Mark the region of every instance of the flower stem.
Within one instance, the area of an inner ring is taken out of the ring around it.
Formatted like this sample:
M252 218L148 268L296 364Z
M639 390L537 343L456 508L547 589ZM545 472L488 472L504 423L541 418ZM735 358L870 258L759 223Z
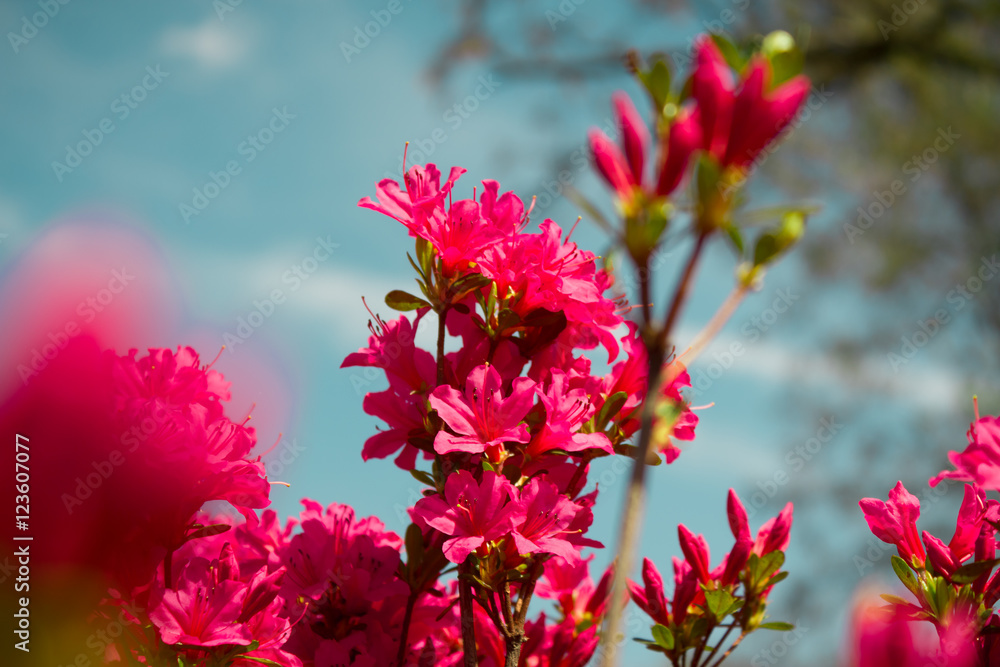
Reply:
M661 369L665 360L670 337L690 288L695 269L702 254L709 232L702 230L698 235L682 274L665 318L663 328L658 331L651 331L647 328L643 337L648 359L647 390L642 409L639 440L631 478L627 491L617 549L617 562L613 576L607 617L602 640L605 646L602 667L615 667L618 663L617 637L621 632L622 620L627 594L626 582L631 571L644 510L646 460L651 448L655 401L660 391L662 378ZM648 267L637 267L640 286L652 278Z
M738 285L731 293L705 326L696 336L689 347L680 356L680 360L684 366L688 366L705 348L717 335L741 303L749 290L747 285ZM675 377L666 377L665 382L672 382ZM682 369L679 365L673 373L679 373Z
M458 582L461 628L463 645L464 667L477 667L477 653L473 611L473 602L471 586L468 580L463 580L462 574L469 574L470 555L459 567L459 578Z
M401 636L398 654L397 655L397 667L403 667L408 646L408 638L412 615L415 605L419 597L419 591L411 591L407 601L406 608L401 631Z
M505 637L505 667L518 667L520 659L521 648L523 641L523 633L512 634Z
M733 625L729 625L726 631L718 641L715 647L708 655L705 660L705 664L709 664L730 635L735 626Z
M716 662L709 667L718 667L737 647L748 634L745 630L740 635L736 640Z
M658 334L663 344L669 343L673 330L689 291L693 276L694 270L701 256L705 242L709 234L707 230L701 230L696 238L695 245L686 264L664 321L663 327Z
M437 378L436 379L438 385L444 384L445 380L445 365L444 346L446 330L445 326L448 307L446 304L438 314L438 330L436 352Z

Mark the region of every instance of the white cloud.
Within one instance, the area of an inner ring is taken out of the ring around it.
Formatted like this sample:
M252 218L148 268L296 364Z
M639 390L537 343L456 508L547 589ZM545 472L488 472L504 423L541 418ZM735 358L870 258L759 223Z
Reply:
M955 411L969 399L962 392L963 378L951 369L939 364L929 363L925 364L909 363L902 366L894 373L882 354L870 353L855 367L845 365L830 353L797 349L786 343L761 341L747 346L745 340L735 336L720 336L693 365L693 371L714 363L713 351L723 352L736 342L744 343L746 352L736 360L729 372L751 375L756 378L783 384L819 388L837 387L843 390L863 389L867 392L880 392L925 410Z
M252 35L229 25L223 25L213 18L193 27L172 27L166 30L161 40L161 48L166 55L186 57L194 60L204 67L211 69L225 69L239 63L249 51Z

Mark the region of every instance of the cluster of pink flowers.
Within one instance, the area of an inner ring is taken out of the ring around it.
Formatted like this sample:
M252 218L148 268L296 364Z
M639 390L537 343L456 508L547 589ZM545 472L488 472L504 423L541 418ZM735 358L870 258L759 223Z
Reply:
M623 202L632 202L638 194L647 199L669 196L681 184L691 161L701 150L721 168L745 169L792 122L808 96L811 85L806 77L799 75L772 88L773 69L769 61L760 54L753 57L736 82L732 70L712 38L704 36L697 40L695 47L695 64L690 81L690 98L675 111L668 128L661 136L657 173L652 183L645 183L644 176L646 147L649 143L649 133L630 99L622 92L614 97L614 108L620 125L622 144L621 150L599 130L591 130L590 141L598 170Z
M898 556L893 555L893 569L914 600L884 595L889 605L880 609L866 608L856 615L855 642L859 665L877 664L867 656L883 656L901 665L925 664L929 661L955 667L989 666L1000 660L1000 615L994 609L1000 597L1000 572L996 553L997 531L1000 526L1000 502L985 496L987 491L1000 491L1000 417L977 418L968 431L968 445L963 452L950 452L949 457L956 469L942 472L929 481L932 487L944 480L967 481L951 539L947 543L927 531L919 532L916 525L920 514L920 501L899 482L889 493L887 502L873 497L860 500L860 506L874 536L897 548ZM921 630L932 626L937 635L928 639Z
M365 397L364 409L387 424L364 444L365 459L396 455L396 463L429 486L411 512L414 524L449 562L471 569L479 649L499 665L504 663L506 639L522 640L521 659L554 666L584 665L595 649L606 586L592 599L562 595L561 620L511 618L512 596L519 595L525 610L536 586L553 576L589 582L582 548L603 546L586 536L598 490L583 494L591 460L614 454L634 432L646 390L647 373L634 326L619 341L615 331L623 325L622 304L609 295L613 282L591 253L581 250L549 219L535 232L526 231L529 211L512 192L500 194L496 181L484 181L479 199L453 200L454 185L464 170L453 168L444 184L435 165L410 167L403 188L389 179L378 184L376 201L366 198L360 204L401 221L416 240L416 267L422 294L390 293L387 304L417 313L412 321L405 314L388 322L376 317L368 347L346 358L343 366L371 366L384 370L390 387ZM416 329L432 309L441 320L437 353L415 346ZM663 400L674 400L682 437L694 437L689 407L676 389ZM607 375L591 374L591 360L582 352L603 346L610 363L626 352ZM462 339L456 352L443 352L447 334ZM420 457L431 462L430 470L419 470Z
M531 207L487 179L465 199L455 199L461 167L444 174L429 163L407 169L402 184L387 179L358 204L399 221L412 237L419 293L389 292L385 304L405 314L386 320L373 313L367 347L345 357L342 366L380 369L389 386L364 397L363 410L385 423L360 450L364 460L390 458L424 486L402 537L374 517L358 519L349 506L304 500L302 513L282 524L268 507L270 486L249 421L227 417L228 383L189 347L117 355L76 340L0 417L1 424L27 424L55 443L73 441L61 427L43 426L46 405L59 400L77 426L77 451L52 454L42 464L60 501L80 525L60 559L105 574L97 620L121 619L125 628L104 649L107 662L180 666L371 667L476 664L488 667L583 667L595 655L604 618L627 599L622 571L606 570L595 584L588 550L604 546L589 536L599 489L587 487L593 461L618 454L639 459L633 436L653 447L639 465L677 461L681 442L693 440L698 419L682 391L691 384L683 363L643 324L625 320L630 307L594 254L583 250L551 219L529 230ZM698 41L689 97L658 101L660 153L654 185L643 180L650 134L629 99L619 94L614 101L623 134L621 150L599 133L590 134L595 162L631 216L643 207L658 208L682 184L697 156L713 163L720 174L740 172L787 127L809 90L801 76L772 87L772 65L762 55L751 58L737 80L712 39ZM642 586L630 582L631 597L654 620L652 648L676 659L693 649L696 665L716 627L740 628L742 633L785 625L764 622L770 588L780 580L792 519L791 504L752 535L743 505L731 490L728 511L736 545L713 569L706 539L678 526L684 559L674 560L675 590L669 605L654 563L645 560ZM437 329L434 349L417 346L417 330L432 318ZM209 501L230 505L244 520L204 507ZM646 258L661 240L654 234L641 238ZM91 462L99 474L94 486L81 480ZM546 613L530 610L533 597L549 600ZM956 577L965 550L951 553Z
M734 622L745 634L759 628L783 629L786 624L764 623L764 609L772 587L788 575L780 570L789 541L793 510L791 502L777 515L763 524L755 537L751 533L745 508L736 493L730 488L728 500L728 516L735 543L730 552L712 570L708 544L702 535L694 535L683 523L677 527L683 558L673 558L674 584L673 598L668 601L662 576L654 563L648 558L643 561L642 584L629 581L631 599L653 620L653 641L644 642L650 650L665 653L674 663L693 648L697 657L701 655L713 631L731 615L742 612Z

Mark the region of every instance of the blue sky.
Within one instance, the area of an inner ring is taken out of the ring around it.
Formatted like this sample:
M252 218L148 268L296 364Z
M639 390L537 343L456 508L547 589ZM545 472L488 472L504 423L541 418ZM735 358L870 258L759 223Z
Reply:
M377 514L395 531L406 529L398 510L414 502L418 485L389 461L361 462L359 448L377 424L360 410L364 391L381 388L354 369L338 369L343 356L365 344L368 332L361 296L378 305L387 291L413 285L405 255L411 240L396 222L355 206L360 197L374 194L374 182L397 170L405 141L443 167L466 166L460 192L489 177L527 199L551 193L553 155L582 146L588 126L607 124L612 90L639 91L627 78L570 84L514 81L475 63L458 65L440 88L428 84L426 74L436 50L459 25L453 4L400 0L387 15L390 2L240 4L220 13L219 2L99 3L66 3L34 33L23 26L42 9L37 2L4 2L0 8L0 26L8 37L0 48L0 134L4 148L0 182L0 267L13 267L51 225L83 216L109 221L157 248L183 310L172 327L130 344L139 348L194 343L207 361L255 310L265 315L246 342L224 351L216 367L246 385L234 387L233 413L245 413L253 401L262 443L285 438L271 458L286 454L280 478L293 486L274 488L274 505L281 515L295 513L300 496L352 504L361 515ZM676 548L676 523L706 534L718 559L730 543L724 512L726 490L732 485L747 498L785 470L794 484L828 492L826 471L859 465L851 451L873 424L850 416L858 385L822 351L822 343L859 308L857 294L835 293L812 298L801 267L791 260L773 272L761 293L750 297L692 375L707 378L695 402L715 405L702 413L697 439L673 467L654 469L643 551L667 569ZM909 420L916 411L957 424L952 446L960 445L966 404L961 383L925 355L893 374L875 352L861 364L877 388L868 405L883 418ZM627 37L641 48L683 43L718 11L683 15L666 27L613 3L588 2L566 17L582 35ZM710 252L679 337L689 340L732 286L732 257L722 246ZM625 477L603 463L593 475L604 479L594 536L613 545ZM816 435L821 426L812 413L796 409L795 394L818 396L843 427L798 469L790 452ZM818 225L837 225L849 207L841 193L826 192ZM558 196L540 212L569 228L578 213L567 199ZM587 169L572 173L575 186L606 205L607 194ZM598 253L606 246L598 230L584 220L573 240ZM751 522L755 527L782 508L786 489L780 484ZM865 539L860 512L853 524L828 527L847 541ZM810 545L796 538L789 554L790 566L809 558ZM836 98L823 109L828 127L846 121ZM665 258L661 294L683 252ZM359 30L381 17L377 36L355 42ZM821 503L808 520L822 522L836 516ZM740 342L747 352L727 360L725 350ZM525 41L512 24L506 35L514 46ZM285 297L271 309L265 304L277 289ZM770 638L747 647L745 657L774 640ZM643 664L644 652L636 649L628 664ZM773 309L784 293L788 313ZM67 154L84 143L85 156ZM761 187L759 202L775 195ZM885 478L884 494L898 477ZM845 563L846 580L858 582Z

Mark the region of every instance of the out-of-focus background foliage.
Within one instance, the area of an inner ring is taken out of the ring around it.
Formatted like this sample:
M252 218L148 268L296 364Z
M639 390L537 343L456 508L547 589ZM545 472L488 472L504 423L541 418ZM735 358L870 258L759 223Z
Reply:
M457 191L468 194L480 179L494 178L536 204L533 221L551 217L568 229L581 212L565 194L568 185L612 214L609 195L584 162L586 130L611 123L609 94L621 88L647 107L622 62L627 49L663 53L683 67L694 35L712 29L743 43L780 28L802 39L815 91L796 128L753 176L751 207L805 198L823 203L801 252L775 269L692 371L702 411L698 437L673 466L654 469L643 552L668 569L679 521L707 535L717 558L731 546L724 515L726 489L732 485L750 505L754 528L792 499L797 505L787 584L776 594L775 617L798 623L796 634L752 637L731 662L756 665L837 664L852 591L867 579L889 574L889 552L871 539L856 503L861 496L884 496L899 478L922 497L929 477L946 465L946 450L962 448L975 393L984 412L1000 413L997 348L1000 302L997 278L976 276L1000 248L1000 22L1000 3L933 0L792 2L725 0L715 2L575 0L512 2L422 0L258 5L234 0L126 5L71 1L28 28L45 3L12 0L1 5L0 106L0 266L8 277L56 225L108 223L121 234L138 234L157 248L183 312L157 334L127 343L139 347L195 344L208 360L255 310L264 315L245 342L229 345L216 366L234 380L234 414L254 410L264 450L284 433L267 460L292 489L274 488L274 505L282 515L295 513L299 496L349 503L401 532L418 486L389 462L360 462L360 446L377 425L361 412L362 396L382 384L338 363L367 340L362 295L377 306L386 291L409 286L404 228L354 205L383 177L399 177L404 141L410 141L409 160L468 167ZM709 318L732 284L733 257L721 244L709 254L681 331L681 346ZM613 545L624 480L604 460L593 471L603 494L595 524L596 537ZM925 528L948 539L961 492L954 484L944 495L926 495ZM113 126L70 171L66 154L107 118ZM600 253L607 248L601 233L585 216L573 240ZM682 253L670 252L662 262L658 298L667 292ZM239 169L209 200L195 199L232 160ZM277 113L288 122L265 146L248 148ZM319 239L337 246L328 260L308 264ZM139 97L133 92L156 67L167 74ZM268 313L260 304L277 288L288 298ZM636 645L626 663L657 664ZM181 205L208 204L193 215ZM735 341L745 352L726 356Z

